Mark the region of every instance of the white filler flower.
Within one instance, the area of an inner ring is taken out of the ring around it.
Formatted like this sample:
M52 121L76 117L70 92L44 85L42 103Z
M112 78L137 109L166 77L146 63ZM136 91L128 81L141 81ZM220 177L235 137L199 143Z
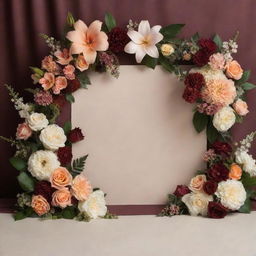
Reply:
M127 53L131 54L135 54L135 56L137 63L141 63L142 60L146 54L154 58L158 58L159 57L159 53L156 44L162 40L163 39L163 35L159 32L161 28L161 26L157 25L151 28L149 22L146 20L142 20L139 25L138 27L138 31L133 30L129 30L127 33L131 40L125 47L124 50Z
M218 184L218 187L216 192L215 193L217 197L221 199L221 204L231 210L238 210L244 203L246 199L246 192L243 185L240 181L234 180L226 180L228 181L223 181Z
M28 170L32 175L34 177L38 179L39 180L46 180L48 181L50 177L54 170L58 168L60 166L60 162L58 160L57 156L52 151L48 151L40 150L31 155L28 161Z
M104 217L107 212L106 202L105 199L103 191L99 190L96 190L96 191L92 193L86 201L83 201L79 202L78 207L80 211L80 212L84 212L88 214L92 219L96 219L98 217Z
M67 138L66 137L64 131L62 128L55 124L53 124L46 127L46 128L42 130L40 136L39 135L40 140L43 144L45 148L54 151L59 149L57 148L64 147Z
M46 117L43 113L33 113L27 118L27 122L30 128L34 131L39 131L46 127L49 123Z
M251 154L250 156L247 152L238 150L238 151L235 152L236 160L237 163L242 165L244 171L250 174L250 176L256 176L256 163L255 158L254 160Z
M236 118L234 111L231 107L227 106L228 107L224 107L217 112L214 116L213 121L213 125L218 131L223 132L227 131L228 130L234 125Z

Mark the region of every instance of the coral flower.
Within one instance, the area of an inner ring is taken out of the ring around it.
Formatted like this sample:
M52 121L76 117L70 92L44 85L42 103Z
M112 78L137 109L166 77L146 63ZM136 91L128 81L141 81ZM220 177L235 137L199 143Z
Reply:
M97 51L105 51L107 50L109 45L108 43L108 39L107 34L101 31L102 22L101 22L97 20L91 23L89 27L82 21L78 20L74 25L75 30L73 31L68 32L66 37L72 42L72 44L70 50L71 54L78 54L83 53L85 59L88 64L93 64L95 61L97 53Z
M132 41L131 41L126 45L124 49L126 53L133 54L135 54L136 59L137 63L140 63L146 54L154 58L158 58L159 57L159 53L156 44L162 40L163 39L163 35L159 32L161 28L161 26L157 25L151 28L149 22L146 20L142 20L139 25L138 30L139 31L132 30L128 31L128 35Z
M53 73L46 72L44 75L44 77L39 80L39 82L42 86L45 91L48 90L54 86L55 81L55 77Z

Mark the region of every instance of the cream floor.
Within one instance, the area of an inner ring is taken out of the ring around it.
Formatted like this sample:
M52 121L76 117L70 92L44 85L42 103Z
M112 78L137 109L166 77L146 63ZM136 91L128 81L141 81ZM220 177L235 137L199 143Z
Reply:
M28 219L17 222L14 222L10 214L0 214L0 256L111 256L182 256L256 256L256 211L249 215L239 214L235 214L222 220L214 220L197 217L181 216L170 218L158 218L154 216L125 216L121 217L117 220L96 220L89 223L84 223L67 220L54 220L40 221L36 219Z

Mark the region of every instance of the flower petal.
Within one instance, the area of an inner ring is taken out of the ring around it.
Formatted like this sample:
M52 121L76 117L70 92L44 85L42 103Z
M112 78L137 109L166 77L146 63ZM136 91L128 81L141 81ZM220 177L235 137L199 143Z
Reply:
M77 30L84 33L87 31L88 27L87 26L83 21L79 20L78 21L74 23L74 27L76 31Z
M159 57L159 53L157 47L154 45L152 46L145 47L145 52L150 56L154 58L158 58Z
M85 34L83 32L77 31L71 31L67 33L66 38L70 40L72 42L78 43L80 44L84 43L85 39Z
M76 43L72 43L71 47L70 48L70 53L73 54L78 54L83 52L84 51L84 47L86 47L82 44Z
M135 56L137 63L141 63L142 60L146 54L145 50L141 47L137 47L136 53Z
M162 40L163 40L163 35L161 33L151 32L150 33L150 43L151 45L155 45L156 44Z
M150 31L150 25L148 21L149 20L142 20L139 25L138 30L139 33L144 36L148 35Z
M158 25L156 25L152 27L151 30L152 31L156 32L157 34L159 32L162 26Z
M131 30L127 32L127 34L133 42L137 44L141 44L141 43L143 40L143 36L138 32L134 30Z
M84 57L87 63L89 64L93 64L95 62L96 56L97 55L96 51L93 50L89 48L85 48L83 52Z
M90 24L88 29L88 33L93 34L93 33L97 33L101 30L102 22L98 20L93 21L91 24Z
M125 52L131 54L137 53L136 52L138 47L140 47L140 46L136 44L132 41L131 41L127 44L126 45L124 49Z
M93 46L96 51L106 51L108 48L109 47L108 38L105 32L99 32L96 36L95 41Z

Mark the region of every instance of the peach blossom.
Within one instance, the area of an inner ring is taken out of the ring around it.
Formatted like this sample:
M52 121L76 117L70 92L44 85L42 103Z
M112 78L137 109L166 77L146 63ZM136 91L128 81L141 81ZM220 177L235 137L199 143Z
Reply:
M55 169L53 173L52 173L50 178L51 186L57 189L60 189L65 187L66 186L71 185L72 177L68 170L67 169L63 167L58 167L60 168Z
M240 179L242 175L242 171L241 167L237 164L233 163L230 168L229 177L231 179L238 180Z
M83 174L79 174L81 175L77 175L73 180L72 187L72 193L75 197L77 200L82 201L87 200L88 196L92 193L92 188L89 182L84 176Z
M58 59L57 62L62 65L66 65L70 63L71 60L73 60L73 58L71 54L70 55L70 50L66 48L65 48L61 51L62 50L57 50L54 54L57 58Z
M40 216L41 216L49 212L50 210L50 206L46 199L43 196L39 195L33 195L32 199L31 206L36 213Z
M225 68L225 59L223 55L224 54L218 53L214 53L216 54L211 55L209 59L209 63L208 63L212 69L219 70L217 69L222 70Z
M28 124L26 123L21 123L23 124L19 124L17 128L16 137L17 139L22 140L26 140L32 135L32 131Z
M78 20L74 25L75 30L73 31L68 32L66 37L72 42L72 44L70 50L71 54L78 54L83 53L85 59L88 64L93 64L95 61L97 53L97 51L105 51L107 50L109 45L108 42L108 38L106 34L106 33L101 31L102 22L101 22L97 20L91 23L89 27L82 21Z
M75 64L76 68L80 70L81 72L88 69L89 67L89 66L85 59L83 55L79 55L76 60Z
M55 74L55 75L59 74L59 67L55 61L54 61L52 56L46 56L42 61L42 65L41 65L43 69L47 70L47 71Z
M243 116L244 116L249 113L248 106L246 102L240 99L239 99L232 105L238 115Z
M62 188L62 189L55 191L52 196L52 205L56 207L64 208L72 205L71 202L71 195L70 191L66 188Z
M243 70L240 65L237 61L233 60L233 61L228 62L226 66L226 75L230 78L234 78L232 79L238 80L242 77L243 73Z
M63 76L59 76L56 78L55 85L53 88L53 93L56 94L60 94L60 91L66 88L67 86L67 79Z
M75 67L72 65L67 65L63 70L64 73L66 78L70 80L74 80L75 78L75 73L74 75Z
M55 77L53 73L48 73L47 71L44 75L44 77L39 80L39 82L42 86L44 90L47 90L51 89L54 85L55 81Z
M189 186L189 189L194 192L198 192L202 190L203 188L203 186L206 181L206 176L204 175L199 175L195 176L195 177L191 179Z

